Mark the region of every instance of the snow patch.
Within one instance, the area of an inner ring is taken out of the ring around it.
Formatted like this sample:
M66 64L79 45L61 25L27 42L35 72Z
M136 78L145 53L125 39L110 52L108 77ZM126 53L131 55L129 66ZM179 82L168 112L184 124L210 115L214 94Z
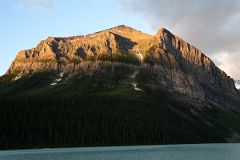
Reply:
M133 81L132 85L134 88L134 90L143 92L144 91L136 86L138 85L134 82Z
M136 54L138 55L139 59L143 60L143 57L141 53Z
M50 84L50 86L54 86L58 84L58 81L59 83L62 79L64 75L64 72L62 72L59 74L58 75L59 78L55 79L55 81Z
M134 88L134 90L144 92L143 90L137 87L137 83L135 81L136 75L138 74L138 70L134 72L130 77L130 78L134 80L131 84Z
M59 82L63 79L57 79L54 81Z
M58 75L62 78L64 76L64 72L62 72Z
M15 81L21 78L21 76L19 75L14 78Z
M58 84L55 82L53 83L51 83L50 86L54 86Z

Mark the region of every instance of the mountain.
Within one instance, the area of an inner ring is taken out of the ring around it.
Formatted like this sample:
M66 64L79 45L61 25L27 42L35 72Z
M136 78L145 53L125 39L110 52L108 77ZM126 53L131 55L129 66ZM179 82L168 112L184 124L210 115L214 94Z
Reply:
M9 69L6 75L14 75L15 80L33 73L48 71L53 71L57 73L62 73L67 77L71 77L71 74L79 72L81 67L86 69L86 66L94 70L97 64L104 68L104 64L98 61L110 61L113 63L124 61L126 58L127 63L136 65L135 67L141 70L146 70L154 74L157 82L151 84L149 81L149 86L162 85L171 91L175 92L209 103L215 103L234 109L239 110L240 103L239 99L240 95L235 87L234 80L227 76L223 71L216 67L214 63L198 49L171 33L167 30L162 28L153 36L143 33L127 26L122 25L113 28L92 34L65 38L56 38L50 37L43 41L35 48L19 52L19 53ZM97 63L91 63L95 61Z
M158 31L156 35L152 36L141 32L129 27L122 25L111 29L84 36L79 36L64 38L56 38L50 37L43 41L35 48L23 51L19 53L6 74L15 75L15 80L26 75L39 72L48 71L52 71L65 74L68 78L70 73L79 72L80 68L86 68L85 64L92 69L98 65L105 65L98 61L106 61L110 58L112 62L121 62L125 58L128 63L133 64L139 63L136 67L142 70L146 70L155 74L156 80L152 85L149 81L149 86L162 85L173 92L177 92L202 101L207 102L215 103L239 110L240 101L239 100L239 93L235 87L234 81L221 70L215 66L213 62L199 50L163 28ZM96 61L96 63L89 63Z
M113 28L87 35L68 37L50 37L40 42L36 47L29 50L20 51L5 75L0 78L0 101L1 119L0 147L5 148L16 148L78 146L117 145L155 144L180 143L227 142L239 141L240 126L238 123L240 119L240 92L236 89L234 80L221 70L204 54L200 50L163 28L159 29L155 35L149 35L125 25L121 25Z

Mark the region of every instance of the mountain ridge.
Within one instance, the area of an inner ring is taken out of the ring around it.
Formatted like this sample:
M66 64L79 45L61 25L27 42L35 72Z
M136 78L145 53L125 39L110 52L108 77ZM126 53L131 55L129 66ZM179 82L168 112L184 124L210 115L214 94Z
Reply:
M124 25L120 25L112 28L86 35L61 38L48 37L47 39L40 42L37 47L29 50L24 50L19 52L6 74L15 74L15 80L29 74L46 71L62 72L66 75L72 72L77 72L77 66L88 61L92 62L101 61L117 61L121 62L130 61L138 65L142 65L151 72L156 72L159 85L162 84L171 90L175 91L200 100L216 103L216 98L218 104L227 106L233 109L240 109L237 107L240 103L239 92L235 87L233 79L215 65L213 61L198 49L180 38L164 28L160 28L155 35L149 35ZM233 104L225 103L225 100L230 98ZM219 92L223 92L224 96Z

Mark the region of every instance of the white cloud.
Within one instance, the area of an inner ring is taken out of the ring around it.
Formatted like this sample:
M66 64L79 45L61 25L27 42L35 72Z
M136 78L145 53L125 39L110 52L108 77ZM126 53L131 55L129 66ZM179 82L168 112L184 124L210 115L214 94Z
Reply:
M240 54L234 53L224 52L220 52L214 55L213 56L213 60L215 60L215 61L219 67L221 69L225 71L228 75L232 75L236 80L240 80L240 65L239 61L238 63L236 62L240 60ZM233 57L232 55L233 53Z
M174 33L196 46L208 55L208 56L213 57L213 56L220 61L224 61L219 63L224 71L228 72L233 78L240 77L240 71L237 71L239 64L238 59L240 52L240 29L240 0L146 0L122 0L118 2L120 2L126 10L130 13L140 14L146 18L146 19L151 25L155 30L159 27L165 27ZM231 58L231 64L227 64L221 57L223 52L228 55L229 61ZM215 57L219 55L219 59ZM225 66L221 66L221 64Z
M18 3L17 8L24 9L30 12L31 12L37 9L43 11L51 11L55 9L55 0L20 0L19 5Z

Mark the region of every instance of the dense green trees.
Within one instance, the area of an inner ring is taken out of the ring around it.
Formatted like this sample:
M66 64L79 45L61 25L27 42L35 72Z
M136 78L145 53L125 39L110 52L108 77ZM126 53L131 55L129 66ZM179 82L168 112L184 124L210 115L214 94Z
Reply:
M0 99L0 149L15 148L56 147L114 145L132 145L180 143L224 142L223 137L227 135L227 131L224 132L218 128L211 127L207 125L199 118L190 113L189 106L185 106L178 103L168 101L167 97L155 97L151 94L149 97L133 99L122 99L121 97L88 95L84 96L77 95L69 97L34 95L36 96L20 96ZM181 114L186 114L186 117Z
M151 75L142 71L134 78L143 91L136 91L131 83L132 81L131 76L135 71L124 66L119 66L114 69L114 74L111 73L112 68L105 68L105 72L95 70L94 74L83 73L74 77L63 80L56 86L48 86L55 78L53 73L42 73L23 78L17 81L7 81L8 77L3 77L0 81L0 149L22 148L63 147L85 146L128 145L160 144L181 143L224 142L226 137L231 136L231 130L240 131L240 126L234 122L240 122L240 114L219 109L212 106L212 108L206 107L199 108L177 101L172 94L160 87L154 89L150 88L146 85L149 80L153 82L155 81Z

